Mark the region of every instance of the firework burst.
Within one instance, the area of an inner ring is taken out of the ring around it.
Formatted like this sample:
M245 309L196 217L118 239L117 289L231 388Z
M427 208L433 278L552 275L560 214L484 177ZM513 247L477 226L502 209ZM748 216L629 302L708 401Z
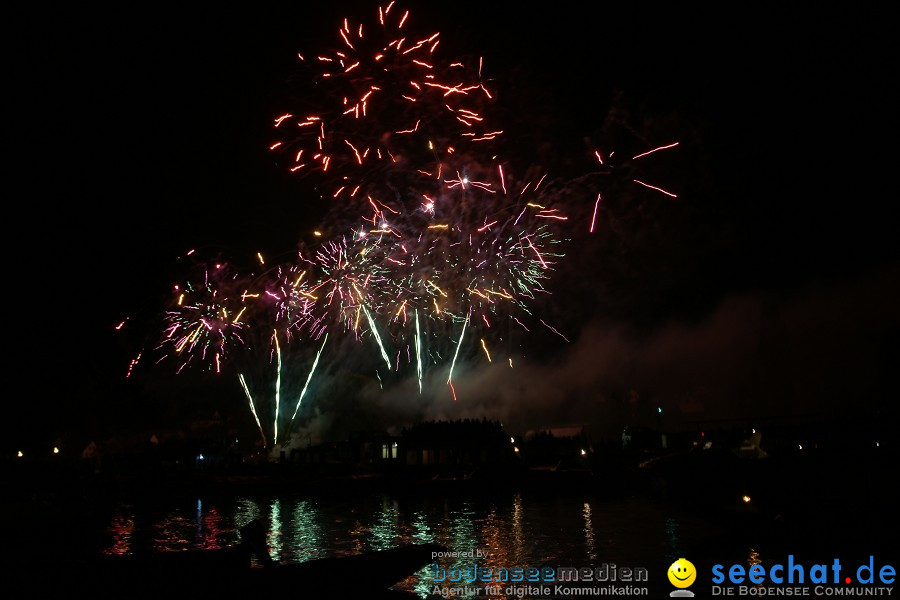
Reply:
M444 175L459 164L459 159L503 133L486 123L485 106L493 96L482 79L481 60L444 59L439 50L439 32L415 33L410 13L391 3L378 9L377 20L363 24L345 19L337 30L336 49L298 57L309 72L310 85L304 88L301 108L278 116L273 123L279 137L270 145L290 171L300 174L313 173L321 174L326 196L346 206L402 213L417 205L421 194L437 190Z
M163 354L156 362L171 359L178 363L176 370L180 372L191 363L198 364L220 373L224 362L237 347L243 346L247 329L246 304L238 291L240 276L229 264L220 262L202 268L199 277L174 286L174 304L165 312L164 319L165 323L163 341L157 349Z

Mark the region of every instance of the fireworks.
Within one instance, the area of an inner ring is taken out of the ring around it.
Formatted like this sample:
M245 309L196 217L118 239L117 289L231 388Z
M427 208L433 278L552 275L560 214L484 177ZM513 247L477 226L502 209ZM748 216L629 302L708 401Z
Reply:
M274 119L277 138L269 148L290 171L318 178L330 207L328 218L341 235L301 247L290 260L271 265L257 252L253 271L242 273L222 262L201 266L191 280L175 285L173 303L164 315L165 325L157 362L174 360L178 373L190 365L221 373L229 364L235 371L264 445L280 443L289 434L331 337L346 336L373 353L377 373L415 374L421 394L428 372L440 370L454 399L453 375L459 361L479 355L487 365L514 365L499 341L539 325L566 340L565 334L535 315L561 259L569 217L562 205L563 190L538 171L522 177L490 151L490 142L503 132L485 116L493 96L483 78L481 60L443 58L439 32L414 33L412 16L392 3L378 9L377 19L365 24L344 20L337 29L335 49L298 56L312 76L299 107ZM593 203L590 231L594 232L602 194ZM633 156L632 161L676 145L671 143ZM607 169L611 157L596 151L596 159ZM635 183L675 196L660 187L635 179Z
M334 49L297 56L308 73L309 85L304 88L297 108L274 119L277 138L270 146L290 171L299 174L316 173L324 183L328 196L342 207L398 214L410 212L440 187L443 178L450 175L473 152L503 132L486 124L485 106L493 97L482 78L482 59L448 59L441 57L439 32L415 33L410 13L391 2L377 10L377 17L366 23L353 23L346 18L337 30Z
M192 363L200 363L220 373L223 364L235 347L243 345L246 322L243 318L246 308L240 295L235 293L234 285L240 276L226 264L219 263L203 268L199 280L174 286L175 303L165 314L164 338L159 348L164 352L158 362L170 357L178 362L177 373Z

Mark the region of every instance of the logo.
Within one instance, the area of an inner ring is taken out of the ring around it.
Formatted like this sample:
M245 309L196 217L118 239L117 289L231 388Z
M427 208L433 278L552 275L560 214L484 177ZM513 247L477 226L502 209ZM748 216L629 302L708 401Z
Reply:
M874 555L868 556L868 562L855 567L849 567L836 558L832 561L815 564L805 564L795 561L794 555L789 554L786 561L767 564L758 563L749 565L733 564L729 566L717 564L712 567L712 596L753 596L776 595L807 596L848 596L891 595L896 578L896 570L894 566L877 562Z
M692 563L684 558L678 558L669 568L667 572L668 578L671 584L678 589L674 590L670 593L670 597L692 597L695 595L687 588L694 583L697 573L696 569Z

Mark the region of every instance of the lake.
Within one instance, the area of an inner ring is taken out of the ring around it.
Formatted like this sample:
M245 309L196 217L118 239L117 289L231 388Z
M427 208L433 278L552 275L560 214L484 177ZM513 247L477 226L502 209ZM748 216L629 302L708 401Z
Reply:
M831 553L844 551L844 561L866 554L857 546L830 547L815 540L772 538L697 511L640 494L613 496L548 489L525 491L508 490L387 492L313 495L301 493L233 494L124 501L117 503L107 524L108 541L102 551L110 555L226 548L240 542L239 528L257 518L268 525L267 542L271 556L284 563L387 549L407 544L435 542L460 556L435 558L438 570L428 566L393 588L423 598L437 597L436 590L455 585L447 581L455 569L472 568L513 571L518 568L604 567L612 570L645 569L649 580L631 585L646 588L653 597L666 594L673 589L665 577L669 566L682 556L696 564L699 588L705 597L713 564L768 565L786 561L787 555L831 561ZM521 583L515 590L503 589L498 597L542 597L554 597L552 588L523 588ZM469 597L485 596L484 583L463 588ZM340 582L335 582L335 591L339 598Z

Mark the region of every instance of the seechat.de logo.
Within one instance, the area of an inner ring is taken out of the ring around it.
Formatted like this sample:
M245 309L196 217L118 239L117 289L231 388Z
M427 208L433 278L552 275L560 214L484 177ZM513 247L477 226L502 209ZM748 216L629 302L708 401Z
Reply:
M693 564L685 558L679 558L668 568L667 575L670 582L677 589L670 592L670 597L693 597L694 593L687 589L696 580L697 572Z

